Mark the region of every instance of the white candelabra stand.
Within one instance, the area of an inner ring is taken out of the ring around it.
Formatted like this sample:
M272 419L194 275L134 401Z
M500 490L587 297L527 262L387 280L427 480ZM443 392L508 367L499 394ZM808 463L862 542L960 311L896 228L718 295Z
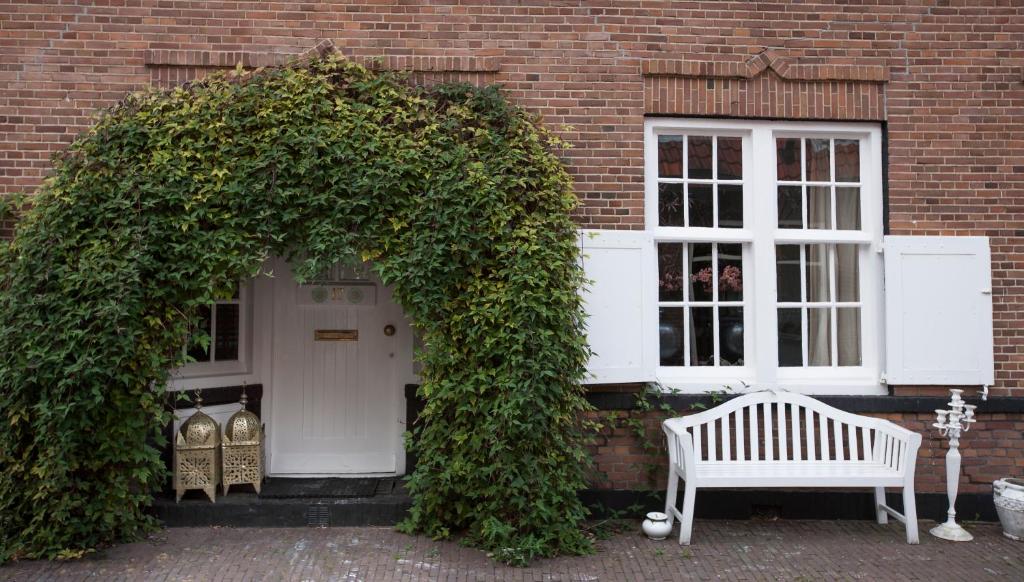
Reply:
M949 438L950 442L946 458L946 475L949 504L947 521L930 530L931 535L951 541L971 541L974 537L955 522L955 501L957 496L961 465L961 456L959 450L959 440L961 432L966 432L975 421L974 417L975 405L966 404L961 398L963 390L951 389L950 409L936 409L937 421L932 425L939 429L940 434Z

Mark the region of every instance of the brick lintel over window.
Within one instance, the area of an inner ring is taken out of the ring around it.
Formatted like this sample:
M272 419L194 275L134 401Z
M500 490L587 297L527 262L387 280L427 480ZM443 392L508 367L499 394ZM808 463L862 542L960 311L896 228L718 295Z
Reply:
M882 65L855 62L799 64L769 49L744 61L726 61L694 59L649 59L642 62L645 91L645 111L652 114L751 117L798 119L869 120L877 121L886 119L885 89L889 74Z

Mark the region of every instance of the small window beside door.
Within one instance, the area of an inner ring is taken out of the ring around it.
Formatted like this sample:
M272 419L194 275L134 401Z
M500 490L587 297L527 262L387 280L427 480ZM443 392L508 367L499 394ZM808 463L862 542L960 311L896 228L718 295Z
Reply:
M191 337L185 349L190 361L180 370L184 376L197 376L241 373L247 370L250 317L249 300L250 284L240 284L230 298L216 301L212 304L198 308L197 330L209 338L209 344L203 345Z

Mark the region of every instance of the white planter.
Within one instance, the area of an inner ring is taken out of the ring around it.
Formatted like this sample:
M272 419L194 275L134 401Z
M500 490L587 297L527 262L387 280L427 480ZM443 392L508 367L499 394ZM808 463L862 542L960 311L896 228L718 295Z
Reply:
M665 513L657 512L651 512L646 515L646 519L642 522L642 530L651 540L663 540L672 532L672 525L668 522L668 517Z
M993 485L994 502L1005 536L1018 541L1024 540L1024 479L1014 478L996 480Z

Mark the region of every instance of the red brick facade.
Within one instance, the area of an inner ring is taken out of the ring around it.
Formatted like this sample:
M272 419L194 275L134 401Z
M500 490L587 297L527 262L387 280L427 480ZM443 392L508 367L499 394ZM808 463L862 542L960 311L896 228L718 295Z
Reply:
M1004 0L923 2L822 3L485 1L479 2L210 2L143 0L0 2L0 195L33 190L50 168L49 158L88 126L95 111L146 85L170 86L220 68L279 64L329 39L345 55L382 68L412 70L421 81L454 80L502 84L512 100L543 116L544 122L576 146L564 155L582 202L578 221L592 228L643 229L643 121L646 114L884 121L887 134L888 218L893 234L984 235L990 237L993 259L997 395L1024 395L1024 255L1024 3ZM1023 471L1020 444L1023 419L983 417L975 431L993 430L965 446L969 476L980 455L992 469L978 469L972 483ZM938 441L927 439L921 463L939 462ZM918 470L926 490L942 488L931 481L939 470ZM926 417L900 420L928 434ZM623 469L616 485L629 484L636 471Z
M1024 141L1020 121L1024 115L1024 6L1009 1L834 3L610 2L198 2L112 0L88 3L55 1L0 4L0 194L31 191L47 172L50 156L86 127L95 111L148 84L169 85L220 67L278 64L328 38L348 57L377 60L381 67L415 70L421 78L502 84L515 101L533 110L576 146L565 155L582 201L581 223L601 228L642 228L642 121L645 114L659 114L885 120L888 134L888 209L892 233L989 235L993 252L998 394L1012 393L1024 378Z

